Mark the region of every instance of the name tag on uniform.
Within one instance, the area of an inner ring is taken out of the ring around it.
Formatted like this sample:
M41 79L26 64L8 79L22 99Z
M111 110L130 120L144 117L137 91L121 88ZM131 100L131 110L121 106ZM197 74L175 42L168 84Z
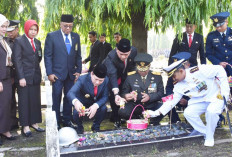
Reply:
M214 41L212 42L217 43L221 41L217 38L216 38L212 40Z
M134 84L134 87L139 87L139 85L138 84Z
M149 85L148 89L148 93L152 93L157 92L157 84L155 83L153 83Z
M229 38L228 36L228 41L232 41L232 36L230 36Z

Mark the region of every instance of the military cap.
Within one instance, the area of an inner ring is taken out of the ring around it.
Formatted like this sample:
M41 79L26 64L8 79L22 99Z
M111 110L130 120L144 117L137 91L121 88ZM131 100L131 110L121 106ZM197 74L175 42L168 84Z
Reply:
M153 60L153 58L150 54L144 53L138 53L135 58L134 61L136 62L137 68L139 71L145 71L149 70L150 64Z
M182 64L186 61L183 59L180 60L175 62L174 62L170 65L167 67L162 69L168 74L168 77L171 77L174 73L176 71L181 67L184 65Z
M74 19L73 15L67 14L62 14L61 18L61 22L64 22L71 23L75 20Z
M107 73L107 69L105 65L101 63L98 64L94 67L93 72L98 78L105 78L105 77Z
M174 58L174 62L175 62L179 60L184 59L185 61L189 59L191 57L191 53L187 52L180 52L172 56L173 60Z
M213 21L213 25L216 27L218 27L222 26L225 22L226 19L228 19L226 18L230 16L230 13L228 12L221 12L219 13L218 13L210 17Z
M121 39L117 45L116 45L118 50L124 53L127 52L129 52L131 49L130 41L128 39L122 38L124 39Z
M9 19L10 23L7 29L8 32L15 30L18 26L18 24L21 22L18 20L10 20Z

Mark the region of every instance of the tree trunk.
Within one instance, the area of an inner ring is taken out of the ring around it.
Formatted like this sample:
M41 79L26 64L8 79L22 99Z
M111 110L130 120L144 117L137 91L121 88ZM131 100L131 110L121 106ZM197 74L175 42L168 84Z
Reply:
M141 9L143 10L140 12L133 12L131 13L132 25L132 45L137 48L139 53L147 53L147 29L144 24L145 9Z

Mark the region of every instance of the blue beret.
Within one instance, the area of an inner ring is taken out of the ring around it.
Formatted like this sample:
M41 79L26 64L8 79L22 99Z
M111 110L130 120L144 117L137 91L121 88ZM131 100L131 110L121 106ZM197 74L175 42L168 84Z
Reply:
M226 18L230 16L230 13L228 12L221 12L219 13L218 13L210 17L213 21L213 25L216 27L218 27L222 26L225 22L226 19L228 19Z
M182 59L187 60L191 57L191 53L187 52L180 52L172 56L173 59L180 60Z

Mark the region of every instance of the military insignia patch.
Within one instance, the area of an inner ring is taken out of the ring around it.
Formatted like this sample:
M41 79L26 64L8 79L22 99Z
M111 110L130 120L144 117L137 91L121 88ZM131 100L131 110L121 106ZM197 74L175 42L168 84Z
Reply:
M196 89L197 87L199 93L200 92L203 90L207 90L207 85L205 81L202 82L201 81L198 85L197 83Z
M193 73L199 70L199 68L197 67L195 67L191 69L190 72L191 73Z
M215 17L214 22L218 22L218 19L216 18Z
M85 98L89 98L91 96L89 94L85 94Z
M140 65L143 66L145 65L145 62L140 62Z
M79 50L78 49L78 44L76 44L75 47L75 51Z

